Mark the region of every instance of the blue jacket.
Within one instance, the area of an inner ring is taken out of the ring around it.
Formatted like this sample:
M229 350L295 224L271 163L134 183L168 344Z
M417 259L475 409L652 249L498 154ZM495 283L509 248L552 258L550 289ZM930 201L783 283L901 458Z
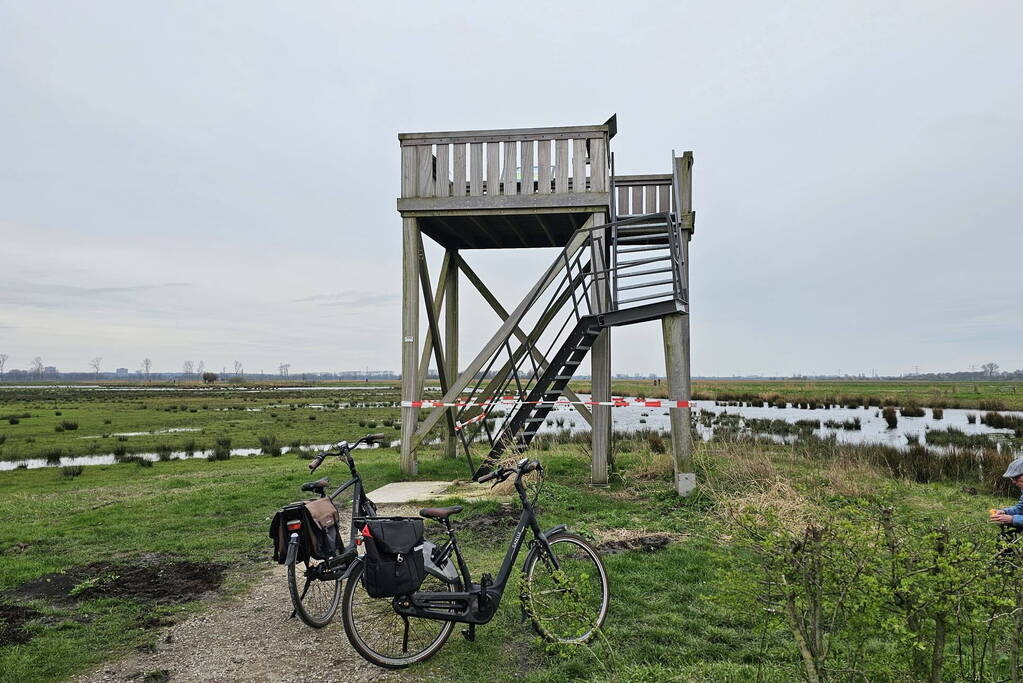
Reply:
M1017 504L1004 509L1004 513L1007 514L1012 515L1012 525L1015 527L1023 528L1023 496L1022 494Z

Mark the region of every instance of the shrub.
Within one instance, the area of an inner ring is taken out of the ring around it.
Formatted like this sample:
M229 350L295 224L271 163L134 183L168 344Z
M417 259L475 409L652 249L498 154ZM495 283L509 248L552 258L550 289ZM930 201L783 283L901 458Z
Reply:
M72 431L78 429L78 423L75 421L62 420L59 425L63 430Z
M108 425L112 423L112 420L110 419L105 419L103 423L104 424Z
M48 464L57 464L60 460L63 455L63 451L60 449L51 449L44 452L43 455L44 458Z
M914 404L906 404L900 410L902 417L921 417L925 416L925 409Z
M883 409L882 414L884 419L887 423L889 429L896 429L898 422L898 418L895 410L892 406L887 406Z
M20 420L18 418L14 417L9 417L7 422L11 425L14 425L19 424Z
M214 448L208 457L208 460L215 461L227 460L230 458L231 444L231 439L228 437L221 437L216 440Z
M80 465L75 465L73 466L65 466L60 468L61 477L67 479L72 479L81 475L85 469Z
M934 420L943 420L943 409L936 407L932 409L932 416Z
M168 461L171 459L172 449L169 444L161 444L156 447L156 452L160 461Z
M125 456L127 452L127 447L122 445L117 445L119 446L114 447L113 452L114 457L119 460Z
M966 415L967 423L972 424L976 423L977 418L977 414L970 413Z
M260 436L259 441L261 448L263 454L273 457L279 457L282 452L280 443L276 435L268 435L264 436Z

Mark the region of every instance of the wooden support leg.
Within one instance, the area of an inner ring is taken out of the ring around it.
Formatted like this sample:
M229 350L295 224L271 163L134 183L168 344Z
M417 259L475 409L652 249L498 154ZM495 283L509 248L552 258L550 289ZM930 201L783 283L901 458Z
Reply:
M448 253L450 261L450 265L446 275L445 330L444 340L446 355L447 385L452 386L458 378L458 340L459 330L458 309L459 305L458 294L458 269L459 256L457 250L449 249ZM445 452L447 456L453 458L457 456L457 433L449 428L445 444Z
M419 287L419 249L420 237L418 224L416 218L403 218L403 272L402 355L401 396L403 401L417 400L419 396L418 373ZM412 439L417 427L418 408L404 407L401 410L402 425L400 463L402 474L415 475L417 471L417 464L412 444Z
M666 371L669 387L669 399L675 401L690 401L691 389L689 357L689 315L678 314L662 318L662 328ZM687 495L694 490L696 483L692 460L691 426L691 408L669 408L672 443L672 451L676 492L681 495Z
M591 482L594 485L607 485L612 426L611 406L593 406L592 439ZM609 329L604 329L600 333L591 350L591 381L592 401L611 401L611 334ZM607 266L607 244L606 231L593 231L591 262L595 273L591 301L593 312L604 312L608 310L610 300L609 283L607 276L602 272ZM594 214L593 224L602 224L605 220L603 214Z

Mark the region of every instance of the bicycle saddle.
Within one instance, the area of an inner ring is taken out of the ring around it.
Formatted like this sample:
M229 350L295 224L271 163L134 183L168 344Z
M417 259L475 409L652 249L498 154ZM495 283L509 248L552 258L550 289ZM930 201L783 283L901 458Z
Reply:
M301 489L303 491L321 491L329 485L329 477L324 477L319 480L302 484Z
M447 519L450 516L463 510L463 506L449 506L451 507L435 508L425 508L420 510L419 514L423 517L439 520Z

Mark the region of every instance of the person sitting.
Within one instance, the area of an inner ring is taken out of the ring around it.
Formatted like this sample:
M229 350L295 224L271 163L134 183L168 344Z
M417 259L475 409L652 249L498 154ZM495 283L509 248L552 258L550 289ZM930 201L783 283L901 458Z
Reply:
M1023 494L1020 498L1017 504L1003 509L992 510L990 516L991 522L1023 530ZM1023 455L1011 462L1003 476L1011 481L1013 485L1023 491Z

